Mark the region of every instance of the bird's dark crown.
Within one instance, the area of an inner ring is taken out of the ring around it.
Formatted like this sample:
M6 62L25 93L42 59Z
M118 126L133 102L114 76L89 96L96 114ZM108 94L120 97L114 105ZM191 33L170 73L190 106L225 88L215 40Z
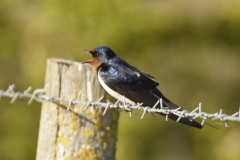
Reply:
M113 50L112 51L109 47L105 46L102 46L98 47L89 51L89 52L94 58L98 59L101 63L105 63L109 60L110 60L116 56L116 55Z

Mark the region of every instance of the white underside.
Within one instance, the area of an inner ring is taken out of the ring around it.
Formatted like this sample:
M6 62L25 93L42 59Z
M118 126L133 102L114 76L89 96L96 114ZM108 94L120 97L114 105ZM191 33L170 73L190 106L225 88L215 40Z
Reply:
M128 104L136 105L136 103L125 97L123 96L125 95L122 95L116 92L107 86L102 79L98 73L98 79L103 88L112 96L122 102L124 102L124 98L125 99L125 103L130 103Z

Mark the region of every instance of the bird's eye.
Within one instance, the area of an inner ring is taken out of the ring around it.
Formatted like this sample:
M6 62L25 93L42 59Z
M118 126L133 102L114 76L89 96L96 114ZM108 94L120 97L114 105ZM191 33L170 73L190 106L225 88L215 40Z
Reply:
M100 53L99 52L95 52L95 55L96 57L100 55Z

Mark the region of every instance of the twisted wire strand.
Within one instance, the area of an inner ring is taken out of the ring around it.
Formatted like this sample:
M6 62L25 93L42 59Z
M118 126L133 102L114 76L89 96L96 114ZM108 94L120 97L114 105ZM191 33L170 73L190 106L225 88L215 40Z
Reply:
M101 102L104 98L103 96L96 101L86 101L83 97L82 92L79 93L77 98L67 99L63 97L53 97L46 95L44 89L36 89L31 93L32 88L30 87L25 90L26 91L21 92L17 92L13 89L15 89L15 85L10 85L7 90L0 90L0 101L2 97L11 98L10 104L14 103L18 99L22 99L27 98L29 99L28 104L30 104L35 101L42 103L46 101L58 104L61 102L67 103L67 111L74 105L79 104L86 105L84 109L85 111L89 107L97 105L105 108L103 114L104 116L108 109L115 109L128 111L130 113L130 117L132 117L132 110L139 110L143 111L140 119L143 119L146 113L151 113L154 117L154 113L161 113L166 115L166 122L168 119L168 114L174 114L180 117L176 121L178 122L181 118L185 117L189 117L193 119L199 118L202 120L201 125L203 126L206 120L211 120L213 121L218 120L224 122L225 127L229 127L228 123L229 121L234 122L240 122L240 106L238 111L231 115L224 114L222 109L218 112L212 114L202 111L202 105L200 102L198 107L193 110L194 111L189 112L186 110L180 110L180 107L176 109L171 109L163 107L162 100L161 98L153 107L146 106L145 108L140 102L135 106L125 103L125 97L123 97L123 104L119 100L114 103L110 102L106 103L107 102ZM159 104L159 108L155 108L158 106Z

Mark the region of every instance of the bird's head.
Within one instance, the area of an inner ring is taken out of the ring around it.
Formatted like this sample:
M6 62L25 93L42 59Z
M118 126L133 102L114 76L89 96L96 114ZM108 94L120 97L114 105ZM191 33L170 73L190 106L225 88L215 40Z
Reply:
M100 46L102 47L98 47L94 49L87 51L89 50L85 50L87 53L91 54L94 59L96 59L102 63L106 63L110 60L116 56L116 55L110 48L105 46Z

